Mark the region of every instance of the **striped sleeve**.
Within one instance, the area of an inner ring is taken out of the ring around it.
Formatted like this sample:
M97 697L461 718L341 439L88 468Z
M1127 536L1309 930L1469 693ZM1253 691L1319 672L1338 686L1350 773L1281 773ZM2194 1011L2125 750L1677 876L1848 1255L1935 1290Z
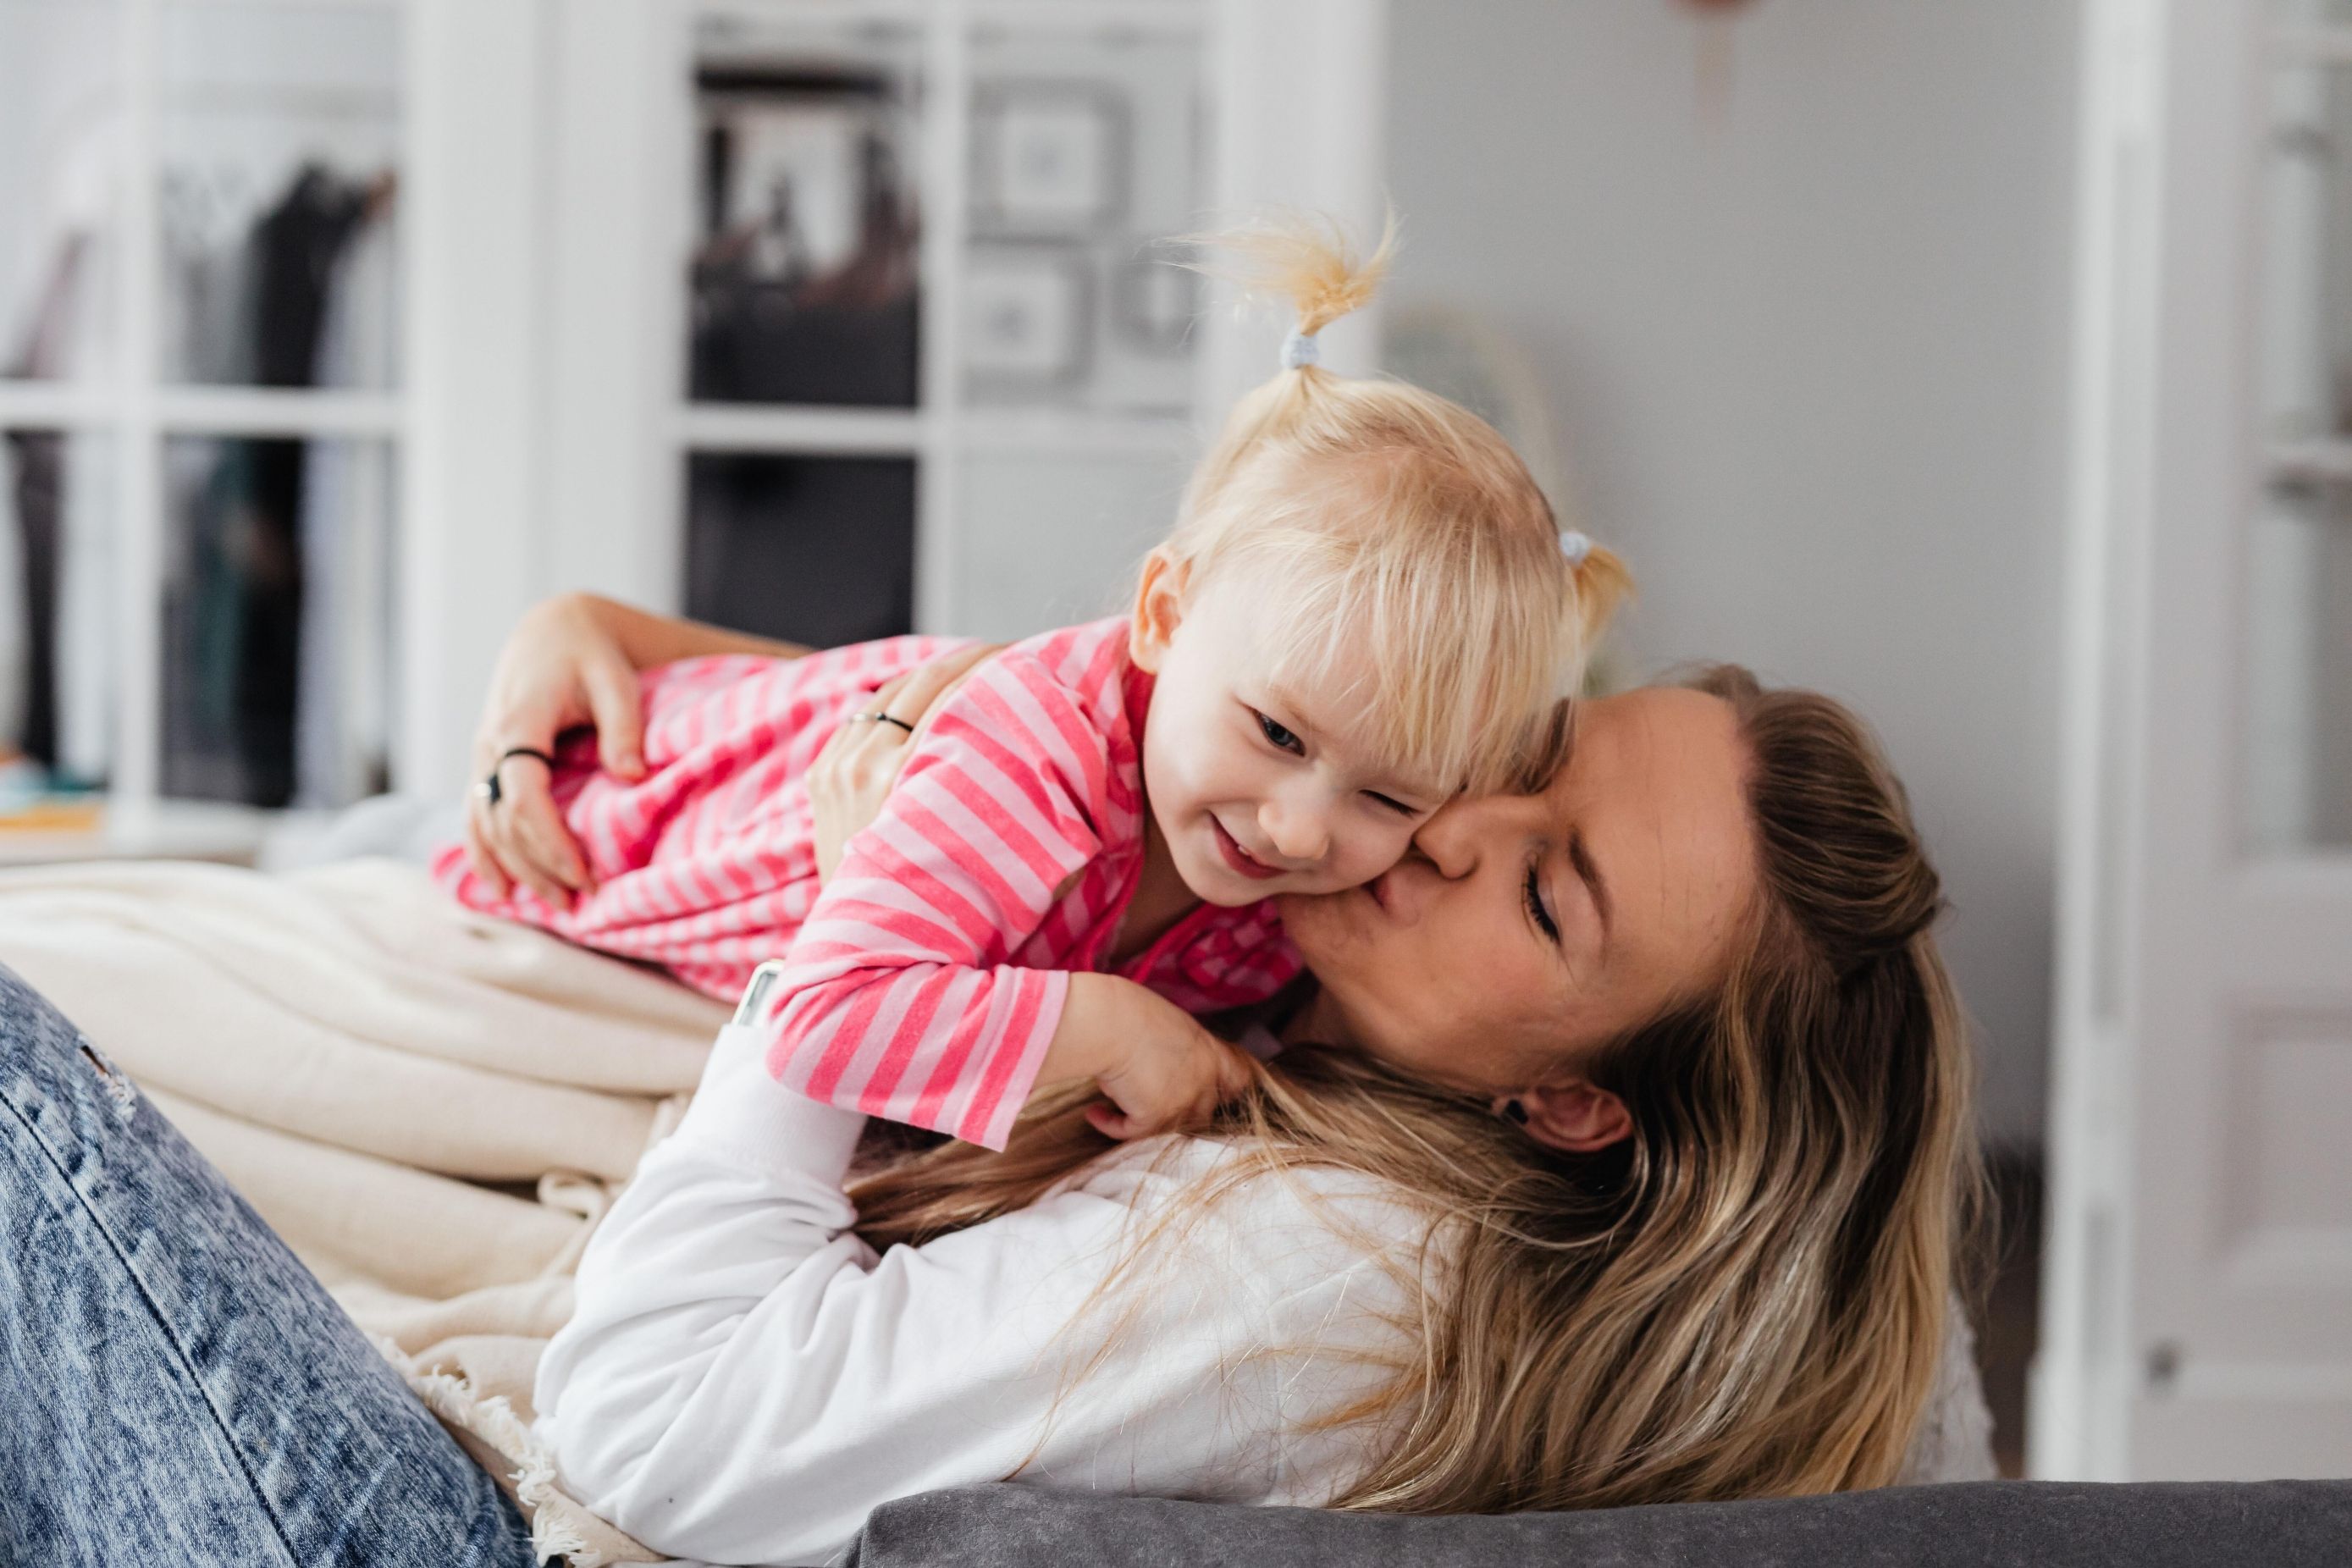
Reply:
M1067 879L1098 853L1109 766L1108 742L1087 720L1075 694L1035 658L1014 650L985 664L940 710L877 820L851 841L792 948L771 1019L770 1072L813 1099L1001 1149L1036 1076L1063 1010L1070 976L1006 962L1043 922Z

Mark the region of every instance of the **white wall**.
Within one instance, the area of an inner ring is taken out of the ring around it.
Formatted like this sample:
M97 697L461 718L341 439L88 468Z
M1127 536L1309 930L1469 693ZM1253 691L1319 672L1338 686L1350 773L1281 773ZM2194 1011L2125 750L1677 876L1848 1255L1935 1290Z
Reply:
M1409 235L1396 299L1439 298L1486 312L1532 353L1559 420L1574 499L1589 529L1627 552L1643 585L1627 636L1637 666L1717 656L1847 699L1878 725L1910 790L1957 906L1946 948L1983 1033L1988 1131L2003 1139L2039 1138L2044 1107L2054 820L2055 686L2076 7L2063 0L1764 0L1737 21L1730 99L1712 118L1698 104L1698 29L1687 6L1660 0L1392 0L1391 179Z

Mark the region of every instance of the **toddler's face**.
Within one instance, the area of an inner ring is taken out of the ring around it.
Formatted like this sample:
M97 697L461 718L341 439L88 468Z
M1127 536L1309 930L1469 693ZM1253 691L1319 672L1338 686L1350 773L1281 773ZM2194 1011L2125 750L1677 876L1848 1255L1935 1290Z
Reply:
M1143 772L1150 809L1182 879L1204 901L1236 907L1278 894L1321 894L1360 886L1398 863L1418 826L1446 797L1433 780L1409 778L1360 745L1363 693L1350 690L1354 671L1341 668L1303 689L1272 685L1275 643L1264 634L1266 611L1251 595L1212 590L1184 597L1157 565L1147 576L1133 643L1139 665L1157 674L1143 747Z

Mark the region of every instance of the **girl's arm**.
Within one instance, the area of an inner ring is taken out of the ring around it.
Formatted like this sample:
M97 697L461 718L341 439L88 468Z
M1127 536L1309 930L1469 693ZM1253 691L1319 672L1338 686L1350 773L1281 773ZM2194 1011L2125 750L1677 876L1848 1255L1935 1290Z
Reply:
M1071 974L1066 997L1029 1093L1092 1079L1109 1100L1087 1111L1097 1131L1122 1139L1171 1125L1204 1122L1217 1101L1240 1091L1248 1079L1242 1056L1167 1000L1124 978L1098 973ZM900 770L927 733L941 702L997 647L961 649L881 687L874 707L901 722L841 725L816 757L807 777L820 878L831 880L849 839L879 818Z
M592 888L586 861L552 800L547 768L527 759L499 760L516 747L551 752L558 734L579 725L596 728L602 766L623 779L641 777L643 726L637 672L657 665L702 655L747 654L791 659L807 648L654 614L593 595L570 593L543 602L527 612L506 641L495 668L472 748L472 780L499 772L502 797L494 808L469 789L464 842L472 868L494 896L502 898L519 881L559 909L569 908L572 893Z
M541 1360L534 1399L571 1494L651 1547L710 1563L793 1563L824 1561L881 1501L929 1489L1005 1478L1075 1490L1203 1497L1236 1502L1322 1502L1357 1472L1375 1435L1361 1426L1309 1429L1372 1388L1405 1303L1388 1265L1419 1242L1419 1223L1368 1189L1319 1179L1254 1182L1164 1231L1153 1226L1223 1152L1191 1141L1121 1157L1031 1206L922 1245L877 1253L850 1231L854 1212L840 1184L865 1119L794 1095L766 1075L759 1031L724 1030L684 1124L648 1156L594 1234L578 1270L575 1312ZM1113 1272L1138 1237L1153 1238L1131 1277Z

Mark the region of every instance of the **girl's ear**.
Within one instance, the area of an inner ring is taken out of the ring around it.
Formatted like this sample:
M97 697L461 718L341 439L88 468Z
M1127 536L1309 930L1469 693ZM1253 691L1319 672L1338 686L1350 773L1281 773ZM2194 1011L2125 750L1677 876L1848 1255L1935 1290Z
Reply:
M1528 1135L1548 1146L1570 1152L1594 1152L1627 1139L1633 1132L1631 1115L1621 1098L1582 1079L1533 1088L1516 1100L1522 1111L1511 1119L1523 1120Z
M1140 575L1130 629L1130 658L1136 668L1156 675L1181 618L1184 584L1189 574L1187 566L1163 546L1155 548L1146 559Z

